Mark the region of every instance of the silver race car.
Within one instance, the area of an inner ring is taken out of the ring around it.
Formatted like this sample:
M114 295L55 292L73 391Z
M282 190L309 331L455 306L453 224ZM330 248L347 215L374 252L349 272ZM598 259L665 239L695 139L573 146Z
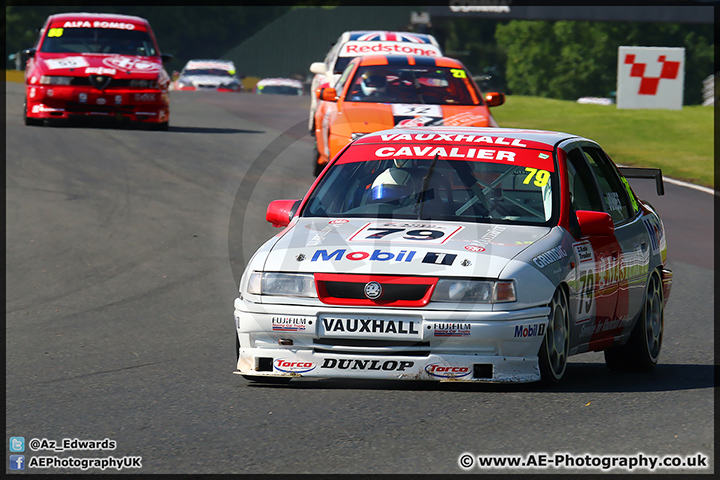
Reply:
M655 178L659 195L664 193L659 169L618 168L595 141L565 133L498 128L424 127L379 131L358 138L335 157L302 200L276 200L269 205L266 219L283 230L258 249L246 266L234 305L238 374L258 382L284 382L296 377L328 377L485 382L558 382L563 378L569 355L603 350L608 368L649 370L657 363L663 339L664 309L672 286L672 272L666 268L667 248L663 222L650 204L637 198L625 177Z

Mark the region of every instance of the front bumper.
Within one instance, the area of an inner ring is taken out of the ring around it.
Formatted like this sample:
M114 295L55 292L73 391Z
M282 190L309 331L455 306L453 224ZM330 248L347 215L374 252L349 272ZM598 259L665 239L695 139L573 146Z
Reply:
M168 93L162 90L142 89L114 89L100 90L88 87L66 86L28 86L26 100L26 115L31 118L40 119L68 119L82 117L103 117L128 120L136 122L160 123L169 122L169 100Z
M540 307L508 312L383 308L378 309L323 306L290 306L247 303L238 298L235 302L234 316L240 347L236 373L251 376L382 379L481 382L531 382L540 380L538 354L548 320L549 307Z

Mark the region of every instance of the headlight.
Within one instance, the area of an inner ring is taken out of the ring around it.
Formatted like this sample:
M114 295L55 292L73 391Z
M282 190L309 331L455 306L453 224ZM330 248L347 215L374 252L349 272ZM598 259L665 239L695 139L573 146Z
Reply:
M75 77L65 76L41 76L40 80L40 84L61 85L70 85L72 80Z
M437 284L433 294L432 301L443 302L476 303L499 303L512 302L516 301L516 296L515 285L513 281L488 281L453 279L440 279Z
M158 84L156 81L150 80L146 80L134 79L129 82L130 87L143 88L158 88Z
M260 295L284 296L299 297L310 297L317 298L314 278L313 274L278 273L253 271L248 279L247 292L251 294Z

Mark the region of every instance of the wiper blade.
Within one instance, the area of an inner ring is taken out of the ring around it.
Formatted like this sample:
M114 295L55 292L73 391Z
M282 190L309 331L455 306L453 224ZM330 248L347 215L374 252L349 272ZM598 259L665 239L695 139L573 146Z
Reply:
M418 216L419 219L422 219L422 215L423 211L424 203L426 199L426 195L427 189L437 161L439 157L439 153L438 152L429 167L427 172L424 176L420 194L417 200L416 205L420 206L420 210Z

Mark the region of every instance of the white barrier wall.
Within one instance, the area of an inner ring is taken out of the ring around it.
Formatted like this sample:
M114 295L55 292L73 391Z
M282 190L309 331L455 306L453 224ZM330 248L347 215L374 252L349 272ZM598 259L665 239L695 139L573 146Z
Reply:
M634 47L620 46L618 56L617 108L630 109L665 109L678 110L682 109L683 99L685 59L685 48L655 47Z

